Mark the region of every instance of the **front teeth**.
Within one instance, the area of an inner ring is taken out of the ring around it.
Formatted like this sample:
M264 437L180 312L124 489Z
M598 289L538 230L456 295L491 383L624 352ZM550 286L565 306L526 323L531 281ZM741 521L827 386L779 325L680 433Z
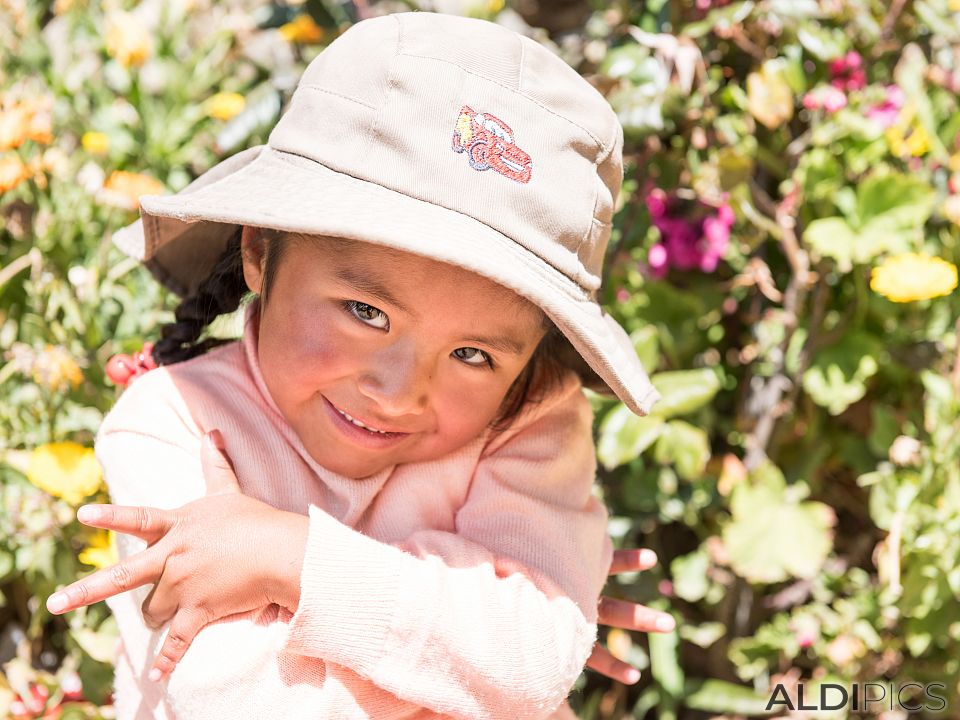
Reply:
M345 412L337 408L338 412L342 415L352 423L357 426L365 429L371 432L382 434L390 434L390 433L367 426L360 421L355 419L349 415Z

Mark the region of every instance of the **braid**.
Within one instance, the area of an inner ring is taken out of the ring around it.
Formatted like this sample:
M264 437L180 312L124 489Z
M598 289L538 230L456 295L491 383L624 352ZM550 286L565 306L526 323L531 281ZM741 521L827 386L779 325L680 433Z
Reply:
M241 233L239 229L230 239L210 274L200 285L194 295L184 299L175 310L175 321L164 325L161 330L161 338L153 347L153 357L159 365L167 365L183 361L202 354L213 348L231 340L210 337L201 342L197 342L206 327L218 316L236 310L247 290L240 251Z

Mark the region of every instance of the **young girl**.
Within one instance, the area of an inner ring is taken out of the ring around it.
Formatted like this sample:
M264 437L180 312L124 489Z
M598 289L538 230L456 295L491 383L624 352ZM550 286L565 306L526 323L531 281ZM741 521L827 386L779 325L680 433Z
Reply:
M175 196L142 198L143 218L115 239L169 287L188 297L152 353L161 366L137 379L102 424L96 450L115 506L88 506L79 519L123 532L120 565L88 577L49 599L50 610L61 612L108 597L123 640L115 700L120 718L546 717L561 704L595 643L598 597L612 558L603 506L591 495L595 469L591 411L581 384L609 390L640 414L657 398L623 330L601 311L595 297L621 175L622 131L609 105L580 76L540 45L492 23L427 13L404 13L357 23L311 63L268 143L225 160ZM196 342L212 318L237 308L246 291L253 291L240 343Z

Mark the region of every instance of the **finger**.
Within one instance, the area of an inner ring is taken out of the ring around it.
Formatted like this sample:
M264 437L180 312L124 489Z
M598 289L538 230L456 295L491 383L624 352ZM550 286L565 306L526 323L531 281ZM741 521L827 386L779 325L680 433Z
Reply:
M652 609L632 602L620 600L606 596L601 596L598 610L598 623L604 625L643 632L669 632L675 628L676 622L670 614Z
M173 522L169 512L158 508L138 506L126 506L106 504L89 504L79 508L77 512L78 520L88 526L112 530L141 538L151 545L169 532Z
M162 556L148 549L111 567L99 570L48 597L46 605L49 612L59 614L92 604L143 585L157 582L162 572Z
M195 636L209 621L208 614L198 608L181 608L174 617L166 637L158 655L155 659L148 678L153 681L157 681L170 674L190 646Z
M586 666L612 679L625 684L635 684L640 678L640 671L628 664L616 658L605 648L598 644L595 644L591 655L587 661Z
M179 598L173 593L168 591L167 584L162 576L147 596L141 606L141 611L145 624L151 629L156 630L160 628L174 617L178 610L179 604Z
M241 492L234 470L225 450L225 445L222 434L217 428L206 433L202 439L201 456L202 468L209 495Z
M656 554L653 550L645 549L624 549L614 551L609 573L611 575L626 572L634 572L646 570L656 565L658 559Z

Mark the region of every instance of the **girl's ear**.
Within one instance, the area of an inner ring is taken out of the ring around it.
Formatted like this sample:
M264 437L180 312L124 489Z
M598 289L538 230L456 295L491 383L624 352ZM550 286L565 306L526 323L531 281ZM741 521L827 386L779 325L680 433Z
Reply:
M266 252L266 240L258 228L243 225L241 239L241 254L244 278L249 289L257 295L261 294L265 270Z

